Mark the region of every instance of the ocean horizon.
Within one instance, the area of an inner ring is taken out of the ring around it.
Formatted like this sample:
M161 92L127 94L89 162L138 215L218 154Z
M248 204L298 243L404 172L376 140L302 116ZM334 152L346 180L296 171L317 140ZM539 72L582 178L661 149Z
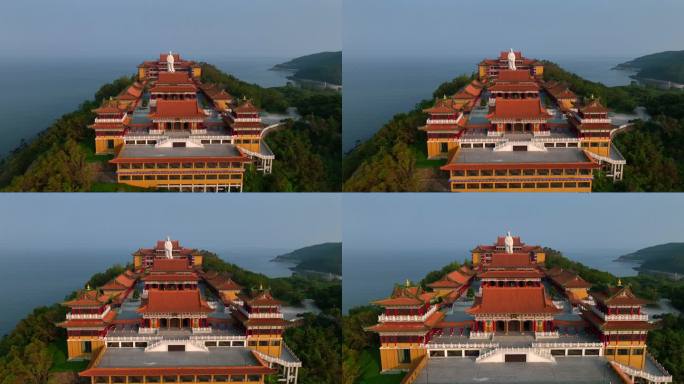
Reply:
M432 98L432 93L440 84L462 75L469 75L477 70L476 65L485 57L472 55L454 55L435 57L389 57L363 56L344 53L343 60L344 91L343 96L343 149L346 153L358 143L368 140L396 114L411 111L420 101ZM565 69L575 73L588 80L599 82L609 86L629 85L633 79L629 78L634 72L611 69L616 65L634 58L630 56L583 56L529 55L534 58L549 60L558 64Z
M0 305L5 310L0 319L0 337L13 329L19 321L25 317L37 307L50 305L60 302L73 291L81 289L90 277L116 264L124 265L132 261L131 253L136 249L122 248L118 249L68 250L33 249L4 250L4 256L0 258L3 262L3 267L0 271ZM292 251L292 249L250 247L230 250L208 249L219 255L223 260L253 272L262 273L270 277L287 277L293 273L290 269L294 264L279 262L269 262L276 256Z
M136 74L138 64L155 57L127 57L65 58L4 58L0 63L0 71L5 74L0 80L0 85L4 91L0 95L0 114L4 119L0 129L3 139L0 143L0 159L25 141L29 141L39 133L47 128L58 118L77 109L84 101L93 99L94 95L101 86L123 76L132 76ZM270 70L275 65L289 60L294 57L255 56L251 57L228 57L224 55L197 56L193 55L181 55L190 60L202 61L212 64L243 81L266 87L286 86L290 73Z

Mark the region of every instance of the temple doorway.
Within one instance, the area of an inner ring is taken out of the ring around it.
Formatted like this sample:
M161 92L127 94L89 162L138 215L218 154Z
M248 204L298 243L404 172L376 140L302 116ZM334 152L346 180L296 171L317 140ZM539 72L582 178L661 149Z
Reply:
M159 324L160 328L168 328L168 319L163 318L159 320Z
M171 320L170 318L170 323L169 327L172 328L181 328L181 320L178 318L172 318Z
M521 330L520 321L516 320L511 320L513 321L509 321L508 330L510 332L520 332Z
M182 320L182 326L185 328L189 328L190 326L190 319L186 319L188 318Z
M532 332L533 328L533 323L531 320L527 320L523 322L523 331L526 332Z
M505 321L501 320L495 322L495 331L498 332L505 332L506 328L505 327Z

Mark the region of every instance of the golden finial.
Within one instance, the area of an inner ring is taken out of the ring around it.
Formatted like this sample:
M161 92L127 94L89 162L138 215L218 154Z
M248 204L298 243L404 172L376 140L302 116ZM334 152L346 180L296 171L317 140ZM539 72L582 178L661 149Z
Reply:
M622 285L622 282L620 278L618 278L617 285L619 287L623 286Z
M259 290L262 291L263 291L263 284L260 283Z
M410 287L410 281L407 277L405 284L405 285L407 288Z
M443 99L446 100L447 96L446 98L446 94L443 94Z
M91 289L91 288L90 284L87 284L86 289L88 291L92 290Z

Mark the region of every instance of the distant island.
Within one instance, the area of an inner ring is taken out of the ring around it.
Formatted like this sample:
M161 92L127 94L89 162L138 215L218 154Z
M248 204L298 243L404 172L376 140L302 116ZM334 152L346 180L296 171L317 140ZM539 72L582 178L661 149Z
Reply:
M272 70L287 70L295 72L289 78L293 80L310 80L335 84L336 85L342 85L342 51L335 52L325 52L317 53L296 58L286 62L274 66Z
M684 50L679 51L668 51L651 54L639 57L635 59L617 65L614 69L623 70L633 70L637 73L632 77L639 80L647 80L651 79L656 80L674 82L680 84L684 84Z
M638 269L642 271L659 271L669 273L684 273L684 243L667 243L644 248L636 251L619 257L615 261L636 262L642 263Z
M280 262L291 262L297 265L291 269L301 272L310 271L340 275L342 274L342 243L323 243L298 249L289 253L277 256L271 261Z

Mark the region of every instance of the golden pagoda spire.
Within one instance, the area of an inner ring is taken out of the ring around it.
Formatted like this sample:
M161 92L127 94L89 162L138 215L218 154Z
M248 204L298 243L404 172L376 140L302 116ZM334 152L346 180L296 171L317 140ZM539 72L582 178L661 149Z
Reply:
M620 278L618 278L617 285L619 287L623 286L622 285L622 282Z
M405 285L407 288L410 287L410 280L407 278L405 282Z

